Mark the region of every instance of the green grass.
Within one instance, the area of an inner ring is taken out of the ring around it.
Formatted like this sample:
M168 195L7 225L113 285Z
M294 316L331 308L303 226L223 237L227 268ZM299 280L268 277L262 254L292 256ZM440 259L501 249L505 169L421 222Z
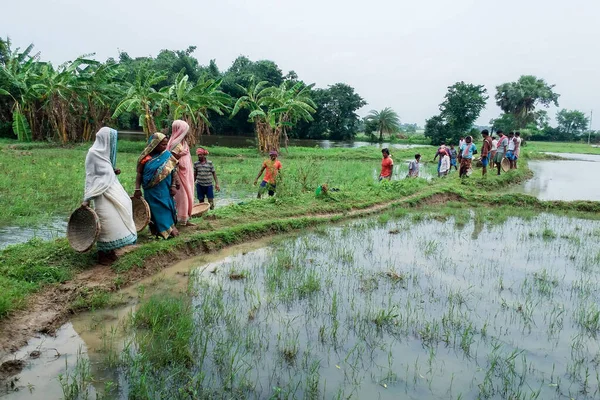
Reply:
M55 218L64 219L81 203L83 194L85 174L84 162L89 144L72 145L68 147L30 143L22 144L5 140L0 143L0 166L4 173L0 175L0 226L34 226L48 223ZM352 190L358 185L364 186L366 179L374 187L371 177L378 173L381 156L379 149L368 147L349 149L336 148L328 149L319 149L295 147L283 152L280 158L283 164L282 180L278 193L279 197L295 196L300 192L313 192L319 184L327 183L329 187ZM213 146L210 157L216 167L224 196L246 199L254 195L256 189L252 184L261 166L263 157L253 149L233 149ZM129 193L133 193L137 158L143 148L143 143L122 141L119 145L118 166L122 172L119 179ZM414 150L399 150L393 152L398 164L414 156ZM423 151L425 158L433 157L434 148Z
M561 142L540 142L528 141L523 150L528 153L550 152L563 153L597 154L600 154L600 147L594 147L585 143Z
M524 162L518 170L497 176L492 173L483 179L478 168L469 179L460 180L455 173L443 179L408 179L380 183L375 180L379 170L380 152L377 148L333 149L291 148L281 156L283 167L277 197L268 199L252 200L256 189L252 184L263 159L254 149L233 149L214 147L210 151L225 193L232 193L244 199L241 203L219 208L212 212L214 219L199 222L200 230L187 232L178 239L167 241L149 241L144 233L140 237L139 248L123 257L112 266L115 271L124 272L143 265L150 258L166 256L175 251L198 248L208 250L266 235L302 229L318 224L335 222L341 218L318 217L323 214L337 213L342 214L386 202L399 201L408 196L414 196L381 216L380 222L385 224L390 218L404 215L406 208L423 207L422 201L438 193L457 198L454 202L441 207L437 204L429 207L441 217L453 216L459 226L469 218L464 206L478 208L476 218L506 219L506 208L513 208L523 214L541 211L559 211L593 218L600 210L600 202L544 202L527 195L501 193L505 187L528 178L531 174ZM44 223L56 216L64 217L80 204L84 182L84 160L89 143L66 147L35 143L20 144L3 139L0 143L0 164L4 172L0 177L0 225L27 226ZM64 282L95 263L95 253L79 254L71 250L64 238L46 242L38 240L10 247L0 253L0 319L25 305L27 298L45 285ZM127 191L133 190L135 162L143 143L122 141L119 147L118 163L122 171L120 179ZM314 187L323 183L340 190L320 198L314 196ZM396 164L405 169L403 160L411 158L414 150L394 150ZM432 160L435 148L423 148L424 160ZM91 301L86 298L77 303L77 307L91 307L98 299ZM310 292L315 285L307 285L306 292ZM482 209L477 205L494 205Z

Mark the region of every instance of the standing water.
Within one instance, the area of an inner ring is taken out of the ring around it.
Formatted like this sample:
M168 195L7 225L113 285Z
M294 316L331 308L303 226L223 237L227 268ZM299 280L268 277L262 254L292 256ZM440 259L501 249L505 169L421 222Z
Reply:
M518 186L511 188L511 192L520 192L532 195L542 200L562 200L566 201L583 200L600 201L600 186L596 184L600 171L600 155L594 155L563 153L547 153L565 158L565 160L528 161L528 165L534 176L529 180Z
M143 300L134 315L116 322L123 311L113 311L118 334L106 336L104 312L88 314L89 327L107 340L85 343L95 371L108 368L112 373L106 394L112 398L268 398L441 399L597 399L600 395L600 316L600 222L546 215L524 219L502 215L487 209L470 214L462 209L454 212L455 217L415 212L395 221L386 216L318 230L295 238L284 238L264 248L239 252L222 260L197 259L191 269L187 296L167 292L152 296L147 283L136 291ZM79 385L82 391L95 380L89 378ZM157 285L169 280L160 278Z

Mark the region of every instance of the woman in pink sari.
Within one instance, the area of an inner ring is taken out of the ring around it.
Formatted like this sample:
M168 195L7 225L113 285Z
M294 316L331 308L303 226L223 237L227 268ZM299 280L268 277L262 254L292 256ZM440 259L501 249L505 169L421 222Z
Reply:
M172 125L172 134L168 143L168 148L175 158L179 160L177 173L180 181L180 186L174 197L176 203L178 223L184 226L194 226L189 221L191 216L194 199L194 171L189 146L186 140L186 137L189 130L189 126L185 121L179 120L175 120Z

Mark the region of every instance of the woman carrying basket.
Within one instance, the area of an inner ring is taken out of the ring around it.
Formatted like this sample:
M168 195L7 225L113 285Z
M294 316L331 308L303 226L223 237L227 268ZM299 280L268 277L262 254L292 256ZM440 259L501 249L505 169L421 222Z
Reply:
M133 216L131 199L116 177L121 173L116 167L117 141L117 131L107 127L103 127L97 132L95 142L88 152L85 163L86 176L84 200L82 206L87 207L93 199L94 209L100 221L101 228L97 243L99 262L103 264L108 264L116 260L116 249L136 243L137 234Z
M141 198L141 186L144 190L144 198L150 207L151 215L150 229L152 233L165 239L178 236L179 232L175 226L177 221L177 211L173 197L180 186L177 174L178 160L167 150L168 141L165 135L161 133L154 133L149 139L148 143L138 160L134 197Z

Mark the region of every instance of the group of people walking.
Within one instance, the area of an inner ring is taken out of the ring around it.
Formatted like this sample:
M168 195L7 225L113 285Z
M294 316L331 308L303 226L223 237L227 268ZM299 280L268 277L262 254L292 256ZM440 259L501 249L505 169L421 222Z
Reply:
M510 169L516 169L522 142L519 132L510 132L506 136L501 129L496 132L496 136L491 136L485 128L481 133L483 140L481 151L482 176L486 175L489 166L497 168L497 175L501 174L502 162L506 157ZM471 136L460 138L457 151L452 143L448 147L444 141L440 144L432 161L438 161L437 171L439 177L446 176L453 168L459 171L459 177L465 177L470 173L474 156L479 152ZM391 180L392 176L393 162L388 148L383 148L381 169L379 180ZM418 177L421 154L415 154L415 159L409 162L408 169L408 177Z
M221 190L213 163L207 159L209 151L200 146L196 151L198 160L193 163L188 138L189 126L185 121L177 120L172 123L172 133L170 137L158 132L151 135L146 146L137 161L134 197L139 198L143 197L149 206L151 215L150 230L153 235L164 239L179 236L178 226L194 226L190 221L194 204L194 188L200 203L207 199L211 209L214 209L214 191ZM132 200L116 177L122 172L117 167L117 130L105 127L97 132L95 141L88 152L85 163L86 175L84 199L81 206L88 207L93 200L95 211L101 223L101 228L97 243L99 261L104 264L115 262L117 249L136 243L137 233L133 217ZM272 151L264 162L255 182L266 172L258 192L258 198L267 191L270 196L275 195L277 174L282 168L276 151Z

